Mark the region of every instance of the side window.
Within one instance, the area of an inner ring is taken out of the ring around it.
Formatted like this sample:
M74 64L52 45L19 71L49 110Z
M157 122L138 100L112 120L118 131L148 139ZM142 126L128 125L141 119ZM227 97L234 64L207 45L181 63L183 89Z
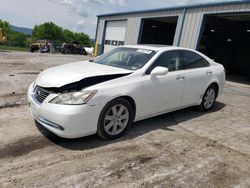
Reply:
M180 70L181 65L180 64L180 56L178 52L179 51L168 51L170 52L165 52L158 57L157 59L151 66L147 71L146 74L150 74L150 73L155 67L160 66L168 68L170 72L171 71Z
M183 67L180 68L183 69L189 69L205 67L209 66L209 63L202 57L198 54L197 54L194 52L182 50L181 53L181 63Z

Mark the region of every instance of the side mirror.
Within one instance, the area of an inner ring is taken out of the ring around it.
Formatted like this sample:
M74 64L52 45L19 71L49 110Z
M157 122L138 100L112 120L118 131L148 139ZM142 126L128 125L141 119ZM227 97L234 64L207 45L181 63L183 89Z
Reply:
M168 68L164 67L158 66L156 67L152 70L150 74L152 77L161 76L167 75L169 71Z

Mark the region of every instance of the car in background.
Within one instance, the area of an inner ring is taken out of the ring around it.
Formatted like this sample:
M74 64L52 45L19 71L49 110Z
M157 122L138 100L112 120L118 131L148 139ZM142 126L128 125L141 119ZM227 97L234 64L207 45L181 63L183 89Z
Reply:
M83 47L88 54L88 55L92 55L94 51L94 48L89 46L83 46Z
M82 47L79 42L75 41L73 41L69 43L63 43L61 50L61 53L64 54L73 54L88 55L88 54L85 49L83 45Z
M214 105L216 98L222 93L225 81L225 72L224 67L199 52L190 49L168 46L140 45L134 46L129 46L119 47L104 54L90 61L83 61L59 66L43 71L29 87L28 92L28 97L29 107L34 118L38 122L46 128L57 135L66 138L75 138L90 135L96 133L104 139L114 139L123 135L128 129L132 123L144 119L191 106L198 106L203 111L210 111Z
M32 52L32 53L36 51L38 51L42 53L49 53L54 51L53 42L49 40L45 39L41 40L37 40L31 44L30 48L30 52Z

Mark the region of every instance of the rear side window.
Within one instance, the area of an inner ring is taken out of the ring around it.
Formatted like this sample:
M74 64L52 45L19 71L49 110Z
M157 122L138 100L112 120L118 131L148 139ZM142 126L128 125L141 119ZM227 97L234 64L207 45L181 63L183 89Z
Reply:
M181 69L191 69L195 68L208 67L209 65L209 63L202 57L198 54L194 52L182 50L180 51L181 55L181 65L182 65Z

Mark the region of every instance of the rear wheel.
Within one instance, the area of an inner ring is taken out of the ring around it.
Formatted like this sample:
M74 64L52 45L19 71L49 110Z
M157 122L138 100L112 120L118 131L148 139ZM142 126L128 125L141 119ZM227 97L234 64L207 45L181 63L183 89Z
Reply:
M113 139L117 138L121 136L127 131L128 127L132 124L133 120L133 112L132 108L130 104L127 100L122 98L118 98L108 103L103 109L100 115L98 123L98 129L97 134L101 137L105 139Z
M66 49L65 52L65 54L71 54L72 53L70 49Z
M212 86L209 86L204 95L202 101L200 105L200 110L203 111L207 111L211 110L214 105L217 94L217 90L215 86L211 85Z

